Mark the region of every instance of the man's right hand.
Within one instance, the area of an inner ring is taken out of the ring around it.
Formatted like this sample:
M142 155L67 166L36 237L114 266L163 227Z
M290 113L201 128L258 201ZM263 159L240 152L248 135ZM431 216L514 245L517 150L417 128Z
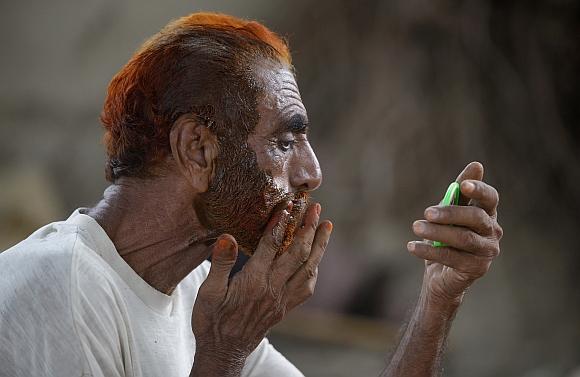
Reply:
M206 280L199 289L192 316L192 327L196 341L196 354L191 376L238 376L248 356L258 345L270 329L283 318L288 311L301 304L312 295L315 287L319 265L332 232L332 224L328 221L323 221L319 225L320 207L318 203L310 206L306 212L302 225L296 232L292 243L285 253L276 258L277 253L283 241L289 215L290 201L288 207L275 215L270 221L254 254L239 273L230 280L229 276L237 256L237 243L231 235L221 235L213 246L211 269Z

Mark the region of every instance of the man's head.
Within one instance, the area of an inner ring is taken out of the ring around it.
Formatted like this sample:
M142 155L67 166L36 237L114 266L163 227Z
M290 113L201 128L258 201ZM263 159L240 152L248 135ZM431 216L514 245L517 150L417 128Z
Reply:
M250 253L254 250L263 229L275 206L317 188L322 180L318 162L306 138L307 118L294 77L287 45L280 38L260 24L222 15L201 13L188 16L171 23L145 43L111 82L101 119L106 130L104 138L108 154L107 177L111 182L124 177L155 179L169 170L177 171L188 184L198 219L213 237L223 233L232 233L243 251ZM302 195L295 208L303 208L305 199Z

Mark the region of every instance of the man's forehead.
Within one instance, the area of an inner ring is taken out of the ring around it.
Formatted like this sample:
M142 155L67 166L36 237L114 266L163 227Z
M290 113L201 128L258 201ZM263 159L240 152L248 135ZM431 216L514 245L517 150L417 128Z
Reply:
M306 114L306 109L304 108L294 73L288 68L284 67L264 67L257 72L262 85L262 101L264 106L272 110L282 111L293 109ZM290 109L285 108L290 106Z
M259 126L271 128L273 122L283 122L288 120L301 118L307 124L307 113L302 101L297 83L294 74L289 68L283 67L273 68L268 66L268 69L259 69L258 74L259 78L262 82L262 94L258 102L258 111L260 114L260 122Z

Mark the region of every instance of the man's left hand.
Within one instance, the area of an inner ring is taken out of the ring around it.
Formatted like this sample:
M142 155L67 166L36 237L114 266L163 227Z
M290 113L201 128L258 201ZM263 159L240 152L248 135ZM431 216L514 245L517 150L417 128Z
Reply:
M499 242L504 232L497 221L497 209L499 198L497 190L483 181L483 166L477 162L471 162L455 180L460 184L462 202L457 206L432 206L425 210L425 219L413 222L413 230L416 235L424 239L443 242L447 246L435 248L430 241L413 241L408 243L408 251L418 257L424 259L426 264L424 286L429 301L439 304L460 303L467 288L477 279L487 273L493 260L500 254Z

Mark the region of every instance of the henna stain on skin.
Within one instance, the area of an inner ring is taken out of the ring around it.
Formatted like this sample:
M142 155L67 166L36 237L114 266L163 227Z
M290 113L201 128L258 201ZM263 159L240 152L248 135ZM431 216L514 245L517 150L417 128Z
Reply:
M246 128L234 127L228 137L218 137L220 152L217 157L214 177L207 192L200 194L196 200L195 208L204 226L212 231L209 236L211 240L223 233L229 233L237 240L240 250L248 255L252 255L258 244L268 221L277 208L292 200L294 204L278 255L282 254L291 244L295 230L302 225L302 219L309 203L308 187L296 185L297 180L304 183L303 176L320 177L320 168L306 136L308 119L291 68L280 63L271 61L257 64L256 69L246 78L245 85L240 85L244 98L248 98L248 122L255 125L249 134L238 131ZM247 143L238 142L247 136Z
M284 252L292 241L294 233L302 219L309 202L309 196L307 192L286 193L275 185L273 178L259 168L256 161L255 154L247 148L242 148L231 145L230 151L236 158L228 153L218 156L216 166L216 174L208 191L198 196L194 204L202 222L211 232L207 240L214 240L221 234L226 233L231 234L236 240L241 251L248 255L252 255L258 244L269 219L275 210L289 201L294 204L290 214L282 245L278 255Z

